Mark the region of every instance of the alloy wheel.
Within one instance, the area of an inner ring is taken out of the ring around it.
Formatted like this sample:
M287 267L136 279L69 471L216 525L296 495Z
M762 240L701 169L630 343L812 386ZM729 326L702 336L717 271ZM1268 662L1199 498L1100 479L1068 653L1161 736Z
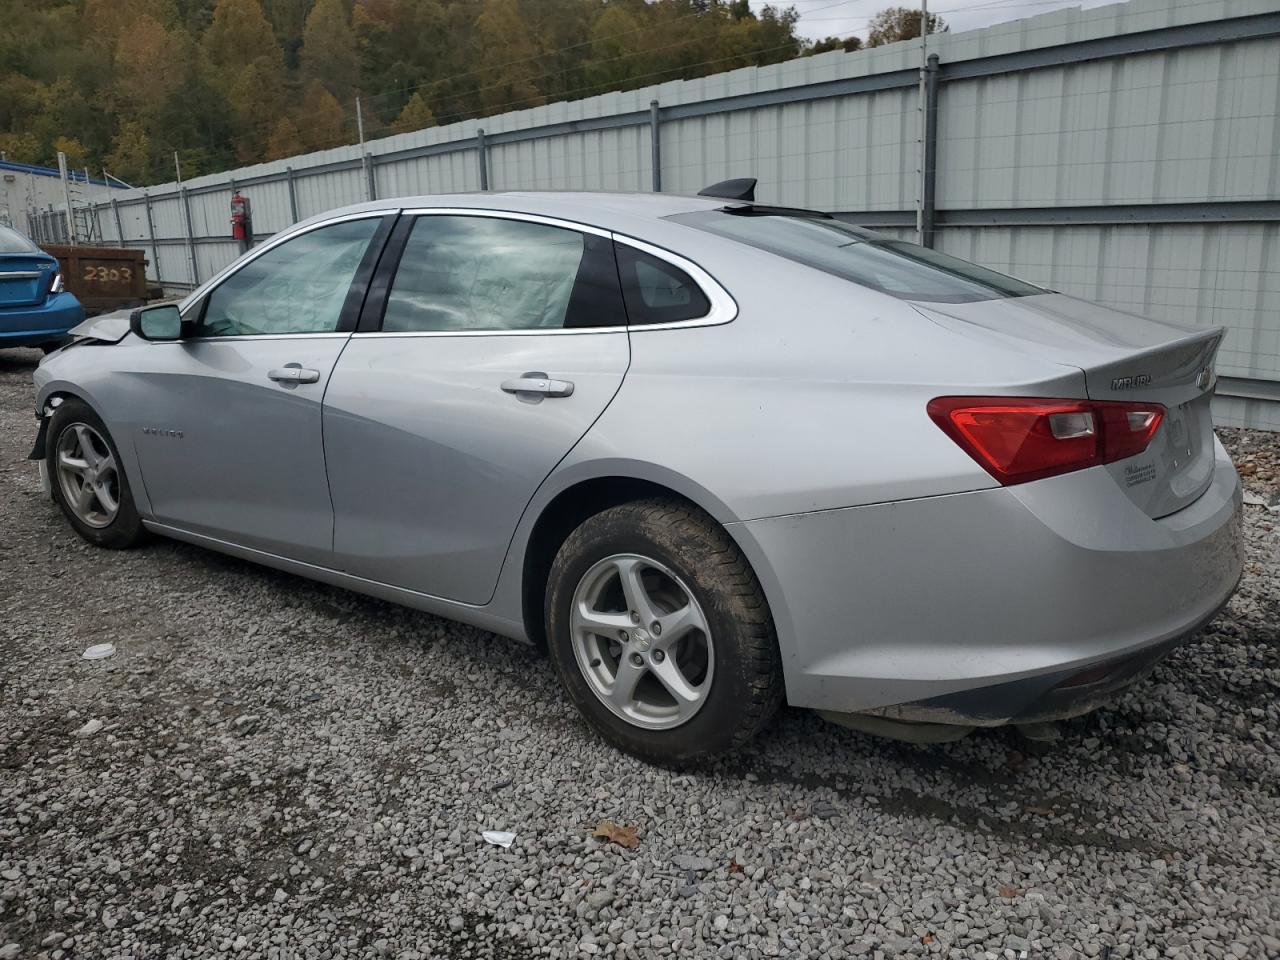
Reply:
M88 424L77 422L68 425L59 436L56 453L57 476L66 504L79 520L88 526L100 529L109 526L117 515L120 505L120 477L119 468L111 449L101 434Z
M669 729L687 722L703 707L710 692L714 669L714 646L706 616L692 592L673 571L653 559L636 554L617 554L596 562L584 575L573 594L570 617L573 650L579 667L591 690L613 713L629 723L648 729Z

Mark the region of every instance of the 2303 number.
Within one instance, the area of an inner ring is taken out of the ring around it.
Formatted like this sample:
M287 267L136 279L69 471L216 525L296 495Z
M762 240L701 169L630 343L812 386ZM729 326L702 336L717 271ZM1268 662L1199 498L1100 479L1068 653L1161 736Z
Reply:
M128 266L123 266L116 268L110 268L103 266L90 266L84 268L83 280L87 282L96 283L124 281L128 282L132 280L132 268Z

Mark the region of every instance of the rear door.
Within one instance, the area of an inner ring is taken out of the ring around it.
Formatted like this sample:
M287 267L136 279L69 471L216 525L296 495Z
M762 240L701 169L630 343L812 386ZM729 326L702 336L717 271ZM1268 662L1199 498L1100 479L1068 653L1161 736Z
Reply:
M482 604L491 598L512 533L537 487L601 414L620 387L629 362L629 345L611 238L603 231L541 218L473 210L427 211L404 216L383 260L388 261L372 289L361 324L334 371L324 406L325 451L335 514L334 548L337 567L358 576L465 603Z
M327 566L331 563L332 520L321 432L321 403L334 366L353 329L377 255L395 217L384 212L319 224L262 251L221 281L189 313L183 340L142 344L134 353L138 365L120 382L138 421L130 425L147 494L159 522L283 556Z

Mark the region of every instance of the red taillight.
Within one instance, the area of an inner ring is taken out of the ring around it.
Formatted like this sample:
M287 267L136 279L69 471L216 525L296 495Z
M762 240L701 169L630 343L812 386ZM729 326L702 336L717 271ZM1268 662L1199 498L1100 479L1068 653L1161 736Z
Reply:
M1007 486L1123 459L1145 451L1164 417L1164 407L1158 404L1004 397L951 397L940 397L929 402L927 411L936 424L997 480Z

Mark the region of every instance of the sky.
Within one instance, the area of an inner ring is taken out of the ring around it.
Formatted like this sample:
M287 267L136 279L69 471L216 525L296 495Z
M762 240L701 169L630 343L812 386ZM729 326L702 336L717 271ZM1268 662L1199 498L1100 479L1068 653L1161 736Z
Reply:
M1058 9L1073 7L1090 8L1112 3L1117 0L929 0L929 12L940 14L953 32L975 29L995 23L1024 18ZM799 34L809 39L856 34L866 39L868 22L879 10L896 5L911 5L911 0L774 0L773 5L783 8L794 5L801 14L798 29ZM752 6L758 9L765 5L765 0L752 0Z

